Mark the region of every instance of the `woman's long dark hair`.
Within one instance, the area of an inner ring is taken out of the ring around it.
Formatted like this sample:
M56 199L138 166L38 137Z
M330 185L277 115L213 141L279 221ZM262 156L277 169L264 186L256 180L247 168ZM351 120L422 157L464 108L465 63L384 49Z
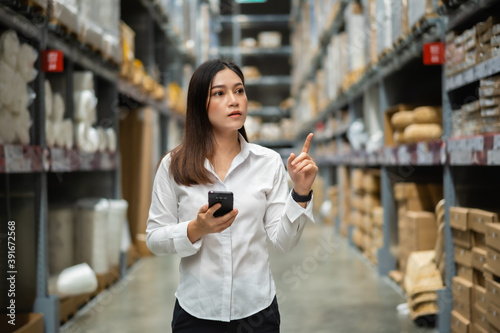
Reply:
M235 64L231 62L219 59L207 60L196 69L191 78L189 85L187 99L187 108L184 135L181 144L171 151L171 161L169 170L174 179L177 184L186 186L213 183L213 180L209 172L205 167L205 158L211 159L214 153L216 143L211 124L209 120L208 113L207 98L214 78L218 72L227 68L230 69L239 76L244 84L244 77L240 68ZM238 130L247 141L248 141L244 127Z

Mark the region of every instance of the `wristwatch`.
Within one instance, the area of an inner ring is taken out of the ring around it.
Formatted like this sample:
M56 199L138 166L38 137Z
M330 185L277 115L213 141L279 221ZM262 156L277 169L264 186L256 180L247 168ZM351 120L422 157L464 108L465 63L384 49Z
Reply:
M297 194L293 188L291 194L294 201L299 202L307 202L311 200L313 192L313 190L311 189L308 195L305 196Z

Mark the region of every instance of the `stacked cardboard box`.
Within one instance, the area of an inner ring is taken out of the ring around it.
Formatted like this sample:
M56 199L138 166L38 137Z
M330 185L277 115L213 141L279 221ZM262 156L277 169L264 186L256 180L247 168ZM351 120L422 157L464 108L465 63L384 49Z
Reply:
M401 273L406 272L406 268L408 257L411 252L430 250L434 249L436 243L438 228L434 211L437 204L443 196L442 184L396 183L394 186L395 199L397 200L398 220L398 234L399 252L398 259L399 269Z
M486 286L485 303L482 303L484 306L481 313L484 314L484 309L487 309L486 316L490 326L490 330L497 329L495 330L500 330L500 322L499 318L500 308L500 299L498 295L500 291L500 243L499 239L500 233L500 223L486 223L486 234L487 256L485 268L485 280Z
M383 238L382 233L383 212L381 207L380 186L380 174L379 170L371 169L366 170L358 169L354 169L351 174L351 222L354 227L353 232L353 241L363 252L365 256L375 263L377 262L377 251L382 245Z
M453 31L449 32L446 38L446 54L447 62L446 67L448 76L454 75L461 72L489 59L500 55L500 18L496 17L490 17L486 20L478 23L474 26L461 32Z
M452 118L452 136L456 137L470 135L493 133L498 133L500 130L500 75L495 77L485 78L480 81L479 94L479 100L463 104L461 108L453 111Z
M474 329L479 332L489 332L489 326L487 313L489 309L489 304L486 300L486 285L485 274L487 270L487 259L490 249L487 244L486 238L487 230L493 236L496 224L486 224L490 222L498 222L498 214L478 209L459 207L450 207L450 225L452 229L453 240L455 247L455 260L457 272L457 276L453 278L452 290L453 296L452 326L458 333L462 329ZM490 241L490 245L495 245L495 241ZM495 251L493 247L490 251Z

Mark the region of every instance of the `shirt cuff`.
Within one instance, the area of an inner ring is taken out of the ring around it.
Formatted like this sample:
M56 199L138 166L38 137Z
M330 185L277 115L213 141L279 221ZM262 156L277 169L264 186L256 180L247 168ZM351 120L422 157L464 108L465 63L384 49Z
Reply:
M313 196L307 204L305 209L292 199L291 190L287 198L285 210L289 220L293 223L303 215L312 222L314 222L313 209Z
M187 257L193 255L197 253L201 247L202 239L199 240L192 244L187 235L187 228L190 221L177 224L173 231L173 240L175 248L178 254L182 257Z

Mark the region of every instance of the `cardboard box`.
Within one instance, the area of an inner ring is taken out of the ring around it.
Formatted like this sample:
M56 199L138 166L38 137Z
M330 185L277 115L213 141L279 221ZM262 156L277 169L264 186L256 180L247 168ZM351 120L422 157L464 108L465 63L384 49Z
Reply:
M450 323L451 328L451 332L456 333L469 333L469 331L470 321L462 316L457 311L453 310L451 313L451 325Z
M489 330L484 328L478 323L473 323L471 327L470 325L471 331L471 333L490 333L487 331Z
M464 266L468 267L472 267L472 251L458 246L455 246L454 254L455 256L455 262Z
M486 263L487 253L488 252L486 249L478 247L473 247L472 252L472 267L478 270L483 271L484 271L484 267L482 266Z
M478 325L483 329L488 330L489 323L487 317L487 310L477 306L472 306L472 322Z
M482 233L486 233L486 223L498 222L499 221L497 213L479 209L469 209L468 222L470 229Z
M475 268L473 268L473 284L476 285L483 287L485 287L486 281L485 283L484 270L479 270Z
M453 311L457 312L465 318L470 321L472 318L472 314L471 303L468 303L462 302L454 298L453 303Z
M485 234L486 241L486 245L491 248L496 249L494 250L500 251L500 223L486 223L486 236Z
M473 302L474 306L479 307L484 311L486 311L488 303L487 304L486 292L486 288L482 286L474 285L473 294Z
M450 207L450 226L456 229L466 231L469 229L469 217L468 219L469 210L468 208L458 207Z
M486 280L486 298L488 306L493 305L497 307L500 307L500 283L489 277L487 277Z
M472 299L472 295L473 285L471 282L459 277L456 276L452 278L452 290L453 298L454 302L455 300L460 303L470 304Z
M491 248L490 247L487 251L487 253L486 262L490 269L495 275L500 276L500 253Z
M410 241L414 247L417 251L434 249L437 237L437 229L435 217L434 213L426 212L417 212L409 211L406 213L406 217L408 224L408 232L411 236Z
M475 231L471 231L472 241L472 247L477 247L485 249L487 249L485 233L480 233Z
M11 320L6 314L2 315L2 319L0 323L0 331L4 333L44 333L44 325L43 314L39 313L16 313L15 321L15 325L8 324L8 321Z
M453 228L452 229L453 243L464 248L470 249L472 246L472 235L470 230L465 231Z
M457 276L458 276L472 283L473 283L473 268L471 267L469 267L459 264L456 265Z
M488 306L487 317L488 321L491 325L497 329L500 329L500 307L494 304L489 304Z

